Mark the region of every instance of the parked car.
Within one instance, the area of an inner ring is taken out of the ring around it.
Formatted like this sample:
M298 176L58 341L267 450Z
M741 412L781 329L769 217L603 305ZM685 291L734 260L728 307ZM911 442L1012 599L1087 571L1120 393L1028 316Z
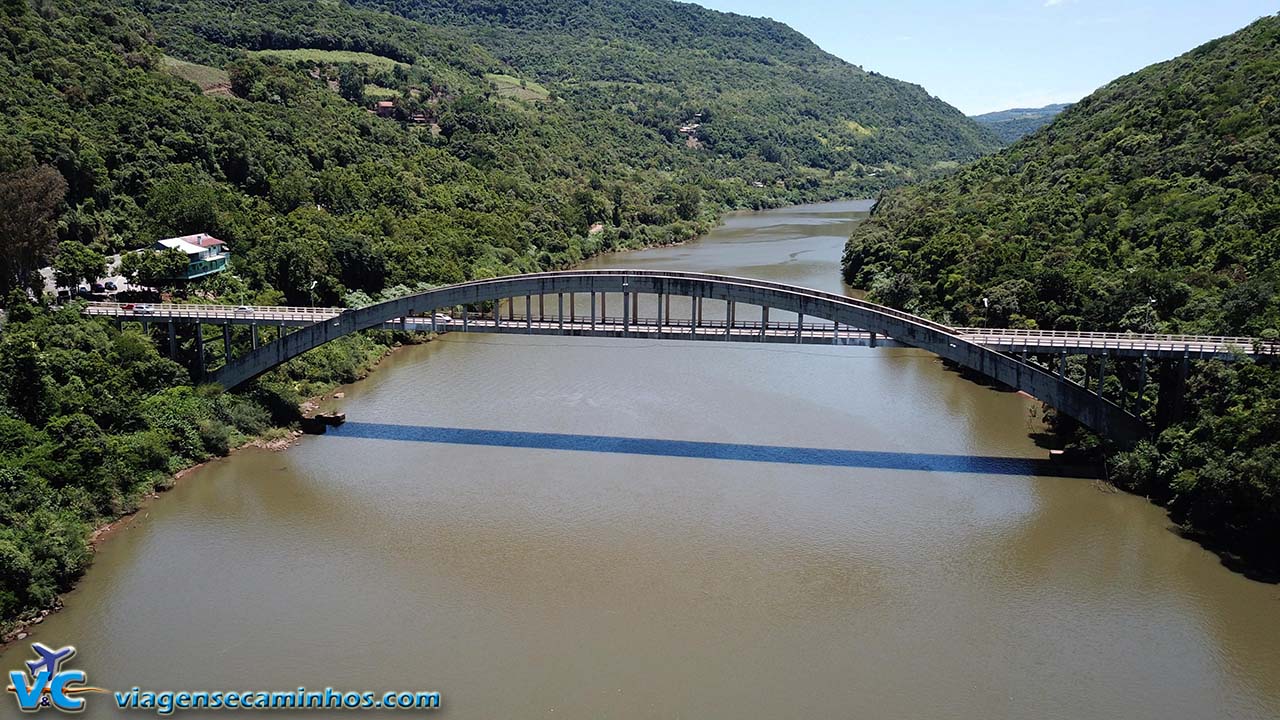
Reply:
M435 323L452 323L453 319L450 315L443 313L435 313L434 318Z
M102 283L94 282L91 286L91 291L95 294L100 294L105 292L106 288Z
M117 284L113 281L108 280L104 283L105 289L108 291L114 292L118 290Z
M57 297L59 301L66 301L71 299L72 295L70 290L66 289L59 289L57 292Z
M153 314L153 309L150 305L144 304L139 304L134 307L135 314L144 315Z

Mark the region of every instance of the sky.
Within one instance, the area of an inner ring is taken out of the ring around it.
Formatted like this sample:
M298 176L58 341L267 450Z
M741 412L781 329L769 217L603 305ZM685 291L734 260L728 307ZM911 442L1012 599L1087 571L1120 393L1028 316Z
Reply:
M695 0L704 7L782 21L809 37L825 50L863 68L924 86L929 92L969 114L1079 100L1115 78L1181 54L1209 40L1234 32L1260 17L1280 11L1280 0L1166 0L1162 2L1123 0L773 0Z

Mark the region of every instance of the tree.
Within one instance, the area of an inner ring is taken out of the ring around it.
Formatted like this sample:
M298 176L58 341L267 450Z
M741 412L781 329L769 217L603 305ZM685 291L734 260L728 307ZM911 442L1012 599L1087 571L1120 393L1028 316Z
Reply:
M175 248L167 248L162 251L144 250L126 254L121 258L120 272L130 283L141 285L155 289L172 285L175 280L185 275L189 262L186 254Z
M38 166L0 174L0 298L7 297L11 289L30 287L33 275L52 253L56 246L54 216L64 200L67 188L66 182L58 171L48 166Z
M365 99L364 94L365 78L364 71L360 66L353 64L342 64L339 68L339 92L342 97L354 103L363 105Z
M107 266L106 258L100 252L79 243L69 242L62 244L57 258L54 263L54 275L56 283L59 287L73 288L81 281L91 284L106 274Z

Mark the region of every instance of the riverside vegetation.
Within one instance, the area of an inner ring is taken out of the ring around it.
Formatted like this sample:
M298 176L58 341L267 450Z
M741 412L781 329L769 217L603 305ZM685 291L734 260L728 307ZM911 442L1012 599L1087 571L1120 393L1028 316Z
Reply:
M502 39L482 22L481 4L444 6L369 3L247 2L124 0L0 0L0 300L6 307L0 352L0 623L50 605L84 569L90 528L125 513L177 471L295 419L298 399L334 383L353 379L403 337L379 332L335 342L268 375L243 394L192 385L193 337L180 335L177 362L159 355L151 338L43 304L36 269L53 262L61 286L101 276L108 255L149 245L160 237L203 231L228 241L233 270L188 289L207 303L358 305L435 284L567 266L604 250L684 241L706 231L723 211L868 194L894 183L928 176L996 148L992 135L921 89L840 63L785 26L664 2L591 2L595 36L536 24L527 7ZM157 284L169 257L130 256L125 272L143 284ZM391 118L376 117L367 110L372 100L391 100ZM583 7L559 4L538 11L579 12ZM560 48L555 59L539 57L538 48Z
M870 288L873 300L924 313L952 324L1124 331L1245 335L1275 341L1280 320L1280 101L1280 18L1272 16L1175 59L1116 80L1075 105L1039 132L942 180L892 191L879 200L869 221L855 229L844 254L844 273L850 284ZM1187 531L1265 571L1280 566L1280 368L1248 362L1231 363L1194 363L1183 418L1112 460L1110 478L1117 484L1165 503ZM1120 364L1104 391L1115 400L1133 400L1136 367Z

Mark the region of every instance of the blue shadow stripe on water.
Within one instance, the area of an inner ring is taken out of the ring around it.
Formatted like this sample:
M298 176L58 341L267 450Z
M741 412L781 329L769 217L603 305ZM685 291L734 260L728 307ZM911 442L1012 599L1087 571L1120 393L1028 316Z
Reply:
M338 437L465 445L724 460L820 466L939 472L1014 475L1071 475L1064 466L1046 460L1008 457L874 451L710 442L610 436L474 429L357 422L349 422L329 430L328 434Z

